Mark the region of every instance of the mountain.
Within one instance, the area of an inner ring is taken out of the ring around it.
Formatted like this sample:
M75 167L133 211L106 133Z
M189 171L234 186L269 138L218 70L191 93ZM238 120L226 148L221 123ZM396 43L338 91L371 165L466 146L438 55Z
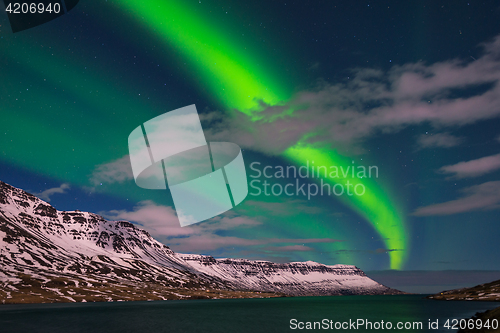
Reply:
M458 330L459 333L471 332L478 333L492 333L496 332L496 333L500 332L500 307L483 312L477 313L471 318L467 322L472 322L477 325L472 328L466 328Z
M328 266L313 262L298 262L279 264L266 261L254 261L242 259L216 259L210 256L175 253L167 246L155 240L145 231L126 221L108 221L96 214L78 211L59 211L46 202L24 191L0 181L0 303L16 303L172 299L258 297L313 295L378 294L393 294L401 292L386 287L370 279L358 267L346 265Z
M500 280L499 280L479 285L469 288L463 288L445 291L427 297L431 299L441 300L484 301L500 301ZM467 321L469 324L469 321L478 325L471 328L460 329L459 332L474 332L481 333L500 332L500 307L484 312L477 313L472 318Z
M463 288L446 291L433 295L427 297L431 299L442 300L463 300L486 301L500 301L500 280L499 280L488 283L479 285L474 287L468 288Z

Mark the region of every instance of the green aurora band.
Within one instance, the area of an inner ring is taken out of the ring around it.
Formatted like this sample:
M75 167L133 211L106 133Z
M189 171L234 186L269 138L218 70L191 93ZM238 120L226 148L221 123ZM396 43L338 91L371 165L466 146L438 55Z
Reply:
M337 183L343 185L346 189L348 181L354 187L359 184L363 185L366 191L363 195L356 195L348 196L344 194L339 196L341 200L369 221L376 231L384 238L384 242L387 247L390 259L392 269L398 269L403 266L405 257L400 254L404 251L397 251L405 248L405 230L404 225L397 211L392 207L392 203L384 192L372 178L360 178L354 177L348 172L346 178L322 178L328 183L333 185ZM355 167L350 159L339 154L335 150L317 148L304 144L299 144L289 148L284 153L285 157L297 164L304 164L304 161L314 161L316 169L319 166L326 166L327 170L329 166L342 166L345 171L348 166Z
M276 105L291 98L291 89L282 84L284 78L271 77L271 67L257 66L257 57L251 56L249 51L244 48L238 40L230 38L222 26L218 27L180 2L162 0L142 2L124 0L119 3L120 8L125 11L159 37L170 47L174 47L193 68L191 72L225 108L241 111L258 119L256 114L262 107L261 101L269 105ZM389 255L391 269L400 269L404 266L409 247L406 227L401 211L396 209L388 196L373 179L348 178L342 179L325 179L325 181L333 185L337 183L345 185L348 180L353 184L363 184L367 192L361 196L339 196L344 202L367 220L384 241ZM299 165L305 165L307 161L314 161L316 166L352 166L351 159L341 155L333 150L301 143L289 148L285 152L283 157L290 161Z
M2 149L0 156L4 161L38 174L42 174L56 179L85 187L89 187L89 177L103 159L115 161L127 153L123 139L136 124L174 107L163 104L157 105L149 103L149 99L129 98L130 92L137 89L137 85L131 76L117 84L115 76L124 74L120 68L113 72L109 61L98 65L100 70L81 71L86 66L85 59L72 58L73 52L62 43L56 43L49 47L39 49L36 53L25 51L31 46L30 39L18 40L0 51L10 65L3 74L7 77L17 77L21 80L10 81L11 86L2 87L19 98L11 98L7 104L2 106L2 120L10 125L2 137ZM340 241L317 243L315 247L318 261L324 260L324 255L334 252L337 259L342 262L352 260L348 242L340 240L352 239L354 235L347 225L327 223L295 206L291 206L265 229L252 229L253 239L276 238L293 239L300 235L335 235ZM146 199L163 203L165 194L160 191L141 190L135 186L122 186L118 183L104 181L105 185L94 190L129 200L140 201ZM236 213L258 219L264 214L273 215L273 210L266 206L255 209L252 204L235 207ZM282 205L280 198L260 197L259 203ZM50 33L35 36L43 44L50 44ZM282 260L279 254L260 246L258 250ZM295 254L295 258L304 261L312 259L300 251ZM282 245L296 245L285 241ZM92 45L82 44L83 49ZM25 81L30 83L28 90ZM91 179L90 185L95 185ZM247 229L245 236L249 236Z
M151 31L155 32L161 39L177 46L182 55L190 61L194 78L202 80L208 87L212 96L214 96L226 106L243 110L255 110L259 108L258 99L267 104L275 104L290 97L286 89L270 76L268 68L259 66L243 47L239 47L238 42L224 39L223 30L219 31L209 25L184 7L182 3L159 1L142 2L126 1L120 2L119 6L130 11L133 17L137 19ZM243 62L247 66L242 66Z

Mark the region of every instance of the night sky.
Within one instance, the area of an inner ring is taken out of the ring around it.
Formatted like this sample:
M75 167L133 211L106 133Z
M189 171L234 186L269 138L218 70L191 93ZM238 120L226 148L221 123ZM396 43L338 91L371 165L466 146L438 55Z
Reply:
M500 270L500 217L500 3L493 1L243 1L81 1L73 10L51 22L13 34L6 13L0 14L0 180L39 196L60 210L82 210L137 223L175 251L286 262L311 260L327 264L353 264L366 271L395 269L407 271ZM307 187L322 184L345 186L349 182L365 190L363 195L266 195L251 188L248 197L236 208L210 220L180 228L169 191L144 190L135 184L129 162L127 138L134 128L157 115L192 104L198 108L207 141L232 141L242 148L249 182L256 179L283 187L298 180ZM274 178L278 167L313 165L317 167L377 167L378 177L347 174L342 177ZM271 179L256 175L266 166L273 170Z

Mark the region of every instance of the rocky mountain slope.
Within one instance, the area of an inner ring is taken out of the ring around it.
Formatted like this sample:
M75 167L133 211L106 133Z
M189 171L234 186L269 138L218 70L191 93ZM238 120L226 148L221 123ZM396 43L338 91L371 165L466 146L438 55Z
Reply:
M361 270L354 266L342 265L327 266L313 262L278 264L265 261L254 261L242 259L218 259L208 256L175 253L165 245L155 240L145 231L128 222L122 221L108 221L96 214L77 211L59 211L47 203L22 190L0 182L0 303L12 303L168 299L203 298L261 297L289 295L387 294L400 292L381 285L367 277Z
M500 280L499 280L469 288L463 288L445 291L427 297L431 299L444 300L481 301L500 301ZM477 324L473 328L460 329L459 332L470 332L485 333L500 332L500 307L484 312L478 313L472 318L472 322Z
M431 299L442 300L464 300L487 301L500 301L500 280L499 280L488 283L479 285L474 287L468 288L463 288L452 290L444 291L440 293L427 297Z

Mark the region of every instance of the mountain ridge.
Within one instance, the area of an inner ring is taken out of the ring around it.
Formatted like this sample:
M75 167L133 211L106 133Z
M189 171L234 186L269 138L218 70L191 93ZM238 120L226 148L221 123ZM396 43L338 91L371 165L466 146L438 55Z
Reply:
M500 279L492 282L478 285L473 287L456 289L444 291L443 292L428 296L429 299L449 301L451 300L456 301L491 301L496 302L500 301ZM462 328L457 332L475 332L482 333L499 332L500 328L498 325L500 322L500 306L494 309L476 313L473 317L467 320L477 324L481 323L480 328L472 324L473 328ZM488 327L482 326L488 322ZM496 329L495 326L492 321L496 321Z
M157 241L146 231L127 221L107 221L101 216L93 213L77 211L59 211L46 202L27 192L0 181L0 303L82 301L89 301L249 297L366 294L396 294L401 292L381 285L367 277L358 267L347 265L325 265L313 262L297 262L280 264L267 261L240 259L217 259L210 256L176 253L167 246Z
M492 282L482 284L472 287L449 290L443 292L428 296L429 299L442 300L455 300L478 301L493 301L497 302L500 301L500 279Z

